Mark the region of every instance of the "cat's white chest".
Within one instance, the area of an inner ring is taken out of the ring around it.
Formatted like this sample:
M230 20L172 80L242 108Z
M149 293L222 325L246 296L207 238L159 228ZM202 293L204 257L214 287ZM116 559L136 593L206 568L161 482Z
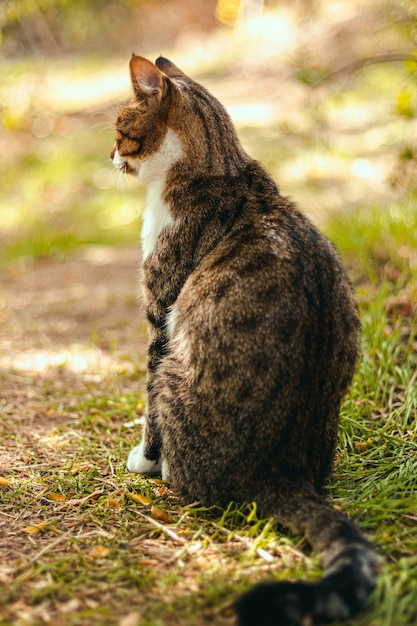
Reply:
M141 236L143 255L144 259L151 253L162 230L173 222L168 205L162 198L165 181L162 182L154 183L148 187L146 207L143 216Z
M142 162L139 172L139 178L148 186L146 206L143 217L142 234L141 232L143 255L144 259L151 253L162 230L167 226L173 223L168 204L164 201L163 196L167 175L170 169L182 156L183 152L181 140L178 136L172 129L169 128L158 150L148 158Z

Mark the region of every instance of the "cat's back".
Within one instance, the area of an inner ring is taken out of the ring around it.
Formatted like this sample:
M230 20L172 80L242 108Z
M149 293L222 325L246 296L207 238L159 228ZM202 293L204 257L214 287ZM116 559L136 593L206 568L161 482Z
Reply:
M248 430L248 449L245 453L254 475L262 475L262 468L256 466L256 458L262 458L270 471L275 462L277 445L286 430L287 453L280 455L284 464L304 469L314 482L320 483L328 473L336 437L338 404L353 374L358 348L359 326L351 287L334 247L289 200L283 197L265 180L263 188L261 170L255 184L252 178L224 186L217 199L220 209L225 201L236 218L209 252L202 258L183 286L171 313L171 353L164 367L171 374L187 372L187 383L177 390L178 398L186 397L190 416L203 404L210 408L207 417L211 433L224 426L224 414L230 421L230 440L243 423ZM222 474L235 475L231 469L234 457L241 458L242 450L229 448L223 452L231 466L222 468ZM300 432L307 442L300 454ZM204 430L204 418L200 415L199 427ZM253 421L258 414L262 422ZM255 422L257 431L250 433Z
M240 177L232 177L214 185L206 184L206 194L211 197L208 202L203 189L199 189L197 200L188 191L190 203L198 213L198 206L216 206L216 210L210 212L214 236L209 253L206 248L181 292L179 303L186 302L192 307L215 307L219 316L223 306L233 310L237 316L251 311L265 327L271 317L265 317L266 311L271 311L274 320L293 314L303 325L309 327L315 318L322 319L326 316L333 317L336 324L338 315L349 318L357 331L357 318L352 289L338 254L333 245L288 198L282 196L275 185L259 164L253 162ZM202 238L207 246L207 234ZM211 227L205 224L208 233Z

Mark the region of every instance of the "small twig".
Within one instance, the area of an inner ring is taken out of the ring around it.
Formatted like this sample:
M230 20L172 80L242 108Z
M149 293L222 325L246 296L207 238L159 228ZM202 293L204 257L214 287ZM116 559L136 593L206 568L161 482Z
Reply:
M391 53L389 54L384 54L363 58L348 64L328 74L316 82L314 86L318 86L323 83L338 79L342 76L351 74L369 66L384 63L391 63L409 61L417 63L417 55L404 53Z
M187 543L187 541L178 536L175 532L161 523L154 519L146 515L139 511L135 512L145 519L150 523L156 527L161 530L166 534L173 540L183 545Z
M62 504L60 508L64 508L68 506L82 505L83 504L89 500L99 496L106 492L103 491L105 490L97 490L81 498L72 499L67 501L63 501Z
M219 530L223 531L223 532L228 535L232 534L232 538L237 540L244 544L248 549L254 549L253 541L247 538L235 533L231 533L226 529L220 526ZM255 548L257 555L262 558L268 562L274 562L274 557L269 553L265 550L261 548Z

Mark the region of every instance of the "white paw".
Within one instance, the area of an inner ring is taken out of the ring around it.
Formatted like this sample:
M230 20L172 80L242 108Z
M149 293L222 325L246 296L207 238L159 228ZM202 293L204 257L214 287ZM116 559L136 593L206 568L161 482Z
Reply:
M169 468L166 459L162 459L161 468L162 480L167 481L171 480L170 479L170 477Z
M127 469L131 472L142 474L161 474L161 462L151 461L145 458L143 448L144 450L144 440L140 444L134 447L129 453L126 465L127 465Z

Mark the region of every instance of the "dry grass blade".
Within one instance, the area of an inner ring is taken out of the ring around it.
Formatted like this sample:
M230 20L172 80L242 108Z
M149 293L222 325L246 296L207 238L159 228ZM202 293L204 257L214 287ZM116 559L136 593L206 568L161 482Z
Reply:
M29 564L33 564L40 560L41 557L50 552L56 547L60 544L65 541L72 536L72 532L66 532L58 537L53 541L45 546L37 553L29 559Z
M179 536L175 531L163 524L159 521L137 510L136 514L143 518L149 523L159 529L171 539L177 543L183 545L187 544L187 541Z

